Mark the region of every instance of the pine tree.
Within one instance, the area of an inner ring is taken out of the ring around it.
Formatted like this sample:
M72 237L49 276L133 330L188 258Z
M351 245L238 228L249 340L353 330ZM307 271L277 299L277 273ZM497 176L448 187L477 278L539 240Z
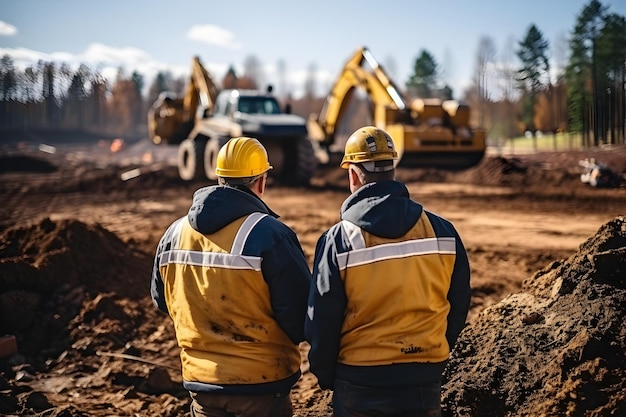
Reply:
M435 97L435 93L437 92L439 76L438 71L438 65L432 54L426 50L422 50L419 57L415 60L413 73L406 84L406 88L411 94L421 98L428 98Z
M529 130L534 133L536 129L534 121L535 112L534 110L537 96L549 81L549 73L550 67L547 53L549 44L544 38L542 33L533 23L529 28L524 39L519 42L519 48L517 52L518 57L522 63L522 67L517 71L517 78L524 93L525 102L523 108L523 120Z
M566 71L569 88L568 97L568 105L571 130L583 133L583 142L587 144L591 143L588 133L593 129L593 143L597 145L599 141L599 137L597 118L598 98L596 48L600 28L606 8L598 0L591 0L583 9L577 20L570 42L570 61Z

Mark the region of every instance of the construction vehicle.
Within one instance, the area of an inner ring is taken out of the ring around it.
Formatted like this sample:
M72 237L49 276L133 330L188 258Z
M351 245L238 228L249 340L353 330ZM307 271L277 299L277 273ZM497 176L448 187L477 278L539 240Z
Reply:
M269 175L284 184L293 185L307 185L317 165L311 142L308 137L306 118L283 111L276 97L271 94L271 87L266 91L247 89L227 89L219 91L211 76L201 63L199 57L193 57L190 79L183 97L176 96L166 92L161 94L148 111L148 130L151 141L155 144L178 145L177 163L179 176L184 180L190 180L206 178L213 180L217 179L215 172L216 161L219 150L230 138L244 136L256 138L265 146L272 168Z
M486 149L485 130L471 128L469 106L456 100L422 99L414 99L409 104L366 47L362 47L348 60L326 99L319 114L312 114L307 121L310 138L317 142L316 150L326 152L317 160L326 161L337 158L336 152L342 152L338 130L340 122L344 121L349 104L357 91L364 91L367 97L372 124L387 131L393 138L400 156L399 165L451 169L464 169L477 164L483 158Z

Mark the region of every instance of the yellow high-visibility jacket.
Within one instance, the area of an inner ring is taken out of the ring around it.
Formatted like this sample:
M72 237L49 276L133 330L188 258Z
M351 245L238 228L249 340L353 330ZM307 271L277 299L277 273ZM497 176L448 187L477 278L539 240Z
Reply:
M197 193L190 213L174 222L165 233L157 249L153 273L152 294L156 306L169 313L174 323L181 359L184 386L191 391L247 394L281 392L287 392L300 375L300 355L298 345L303 339L303 327L310 274L303 252L293 231L273 217L261 200L241 190L228 187L209 187L205 193Z
M411 200L405 186L395 180L365 185L346 200L341 209L341 220L321 236L317 245L305 332L311 347L309 358L312 372L316 375L322 388L332 388L335 378L366 386L420 385L439 381L453 345L464 325L471 296L468 258L460 237L450 222L423 209L421 205Z

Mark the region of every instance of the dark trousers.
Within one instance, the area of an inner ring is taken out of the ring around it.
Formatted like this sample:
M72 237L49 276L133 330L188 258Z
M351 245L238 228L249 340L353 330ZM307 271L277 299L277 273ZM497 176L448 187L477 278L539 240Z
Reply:
M336 380L334 385L333 402L334 417L441 417L441 384L393 388L379 388L358 386L342 380Z
M200 393L191 393L192 402L191 407L191 417L292 417L292 407L289 393L281 394L255 395L231 395Z

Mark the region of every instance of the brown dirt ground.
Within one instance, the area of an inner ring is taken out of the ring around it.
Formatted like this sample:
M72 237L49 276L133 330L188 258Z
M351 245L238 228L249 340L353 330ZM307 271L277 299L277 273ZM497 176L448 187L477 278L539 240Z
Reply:
M0 358L0 415L75 416L185 416L190 402L181 385L178 352L170 319L152 307L148 291L153 252L162 233L173 220L186 213L193 192L205 183L179 181L172 163L175 150L155 147L143 141L123 144L122 149L113 153L110 139L87 143L59 140L55 143L17 142L0 144L0 336L15 335L19 353ZM581 182L579 160L593 156L623 176L626 172L626 147L507 156L488 155L476 168L453 172L400 167L398 177L426 208L453 221L464 240L471 261L473 295L470 316L444 375L444 416L586 416L625 415L626 394L626 349L624 272L626 268L626 188L593 188ZM318 236L338 219L339 204L348 196L344 170L320 166L309 188L287 188L275 183L268 188L266 202L297 232L310 263ZM306 344L301 344L303 376L292 392L295 416L332 416L331 391L321 391L306 362Z

